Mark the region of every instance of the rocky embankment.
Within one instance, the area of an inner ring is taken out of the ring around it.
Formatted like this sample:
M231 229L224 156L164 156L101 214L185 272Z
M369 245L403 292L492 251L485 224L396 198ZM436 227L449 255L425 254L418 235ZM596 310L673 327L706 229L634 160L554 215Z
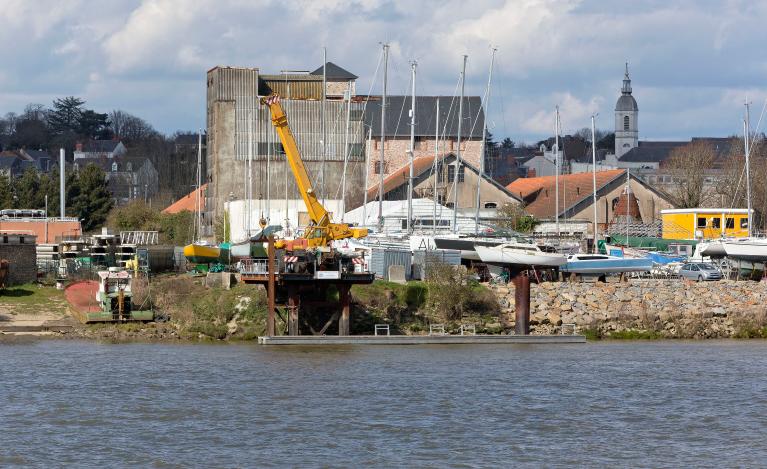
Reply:
M574 324L578 331L593 337L702 338L767 337L767 282L731 281L696 283L680 280L633 280L629 282L607 283L595 283L551 282L531 285L531 332L539 334L558 333L564 325ZM514 286L491 286L499 300L506 323L514 323Z

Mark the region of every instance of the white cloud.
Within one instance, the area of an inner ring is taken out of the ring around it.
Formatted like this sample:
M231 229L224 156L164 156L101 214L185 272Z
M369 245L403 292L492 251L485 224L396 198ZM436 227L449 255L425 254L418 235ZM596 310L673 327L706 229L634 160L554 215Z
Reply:
M328 58L360 76L357 90L367 92L383 40L391 44L389 92L406 93L410 59L419 60L418 90L425 94L453 94L463 54L469 54L466 92L475 95L483 93L492 45L499 47L489 120L495 123L493 134L531 141L552 134L554 105L561 105L564 129L587 127L591 113L600 112L600 128L612 127L612 107L619 93L623 61L631 61L635 95L640 105L640 134L656 137L711 134L728 135L741 114L745 97L760 103L767 95L763 85L767 62L757 51L767 40L767 3L724 0L657 2L581 0L436 0L417 2L410 0L141 0L126 2L121 0L4 0L0 15L0 40L13 46L0 49L0 61L14 65L3 70L0 112L20 111L26 100L48 103L56 96L77 94L103 110L124 106L166 131L197 127L204 119L205 71L216 64L255 66L269 74L284 69L313 69L321 64L322 46L328 46ZM373 92L380 91L380 75Z

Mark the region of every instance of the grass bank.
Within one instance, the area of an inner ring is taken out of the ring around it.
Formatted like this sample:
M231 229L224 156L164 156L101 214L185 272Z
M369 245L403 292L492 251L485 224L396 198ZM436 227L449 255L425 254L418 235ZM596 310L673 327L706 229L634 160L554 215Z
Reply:
M36 284L24 284L22 285L8 287L0 291L0 308L12 313L19 314L62 313L66 311L67 307L63 292L52 287L47 287Z

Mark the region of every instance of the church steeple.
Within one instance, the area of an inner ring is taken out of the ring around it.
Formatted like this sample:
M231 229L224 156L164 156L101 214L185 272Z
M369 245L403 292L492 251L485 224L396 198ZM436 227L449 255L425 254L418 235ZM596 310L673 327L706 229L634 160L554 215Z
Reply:
M625 65L625 72L623 81L622 92L623 95L631 95L632 91L631 84L631 82L628 69L628 62L626 62Z
M629 75L628 64L626 62L621 96L618 98L615 109L615 155L619 158L633 148L638 147L638 108L637 103L632 94L631 80Z

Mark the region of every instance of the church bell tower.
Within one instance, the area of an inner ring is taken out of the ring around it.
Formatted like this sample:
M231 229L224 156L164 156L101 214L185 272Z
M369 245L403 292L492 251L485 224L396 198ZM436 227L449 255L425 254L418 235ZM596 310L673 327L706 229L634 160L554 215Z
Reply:
M638 146L638 105L632 94L631 82L628 69L628 63L626 63L625 72L621 94L616 104L615 113L615 156L619 158L632 149Z

